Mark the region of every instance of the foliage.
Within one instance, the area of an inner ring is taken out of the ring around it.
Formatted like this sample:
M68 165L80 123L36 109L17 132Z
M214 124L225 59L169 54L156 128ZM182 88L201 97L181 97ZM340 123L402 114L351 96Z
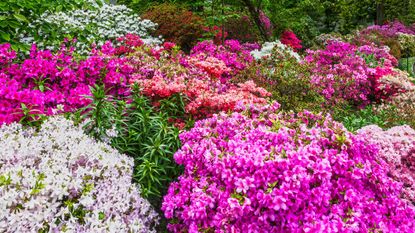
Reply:
M402 186L388 177L388 166L379 156L377 147L366 142L366 138L349 133L342 125L328 118L304 112L298 115L286 114L276 111L278 104L266 107L254 106L239 109L244 113L220 114L208 119L197 122L195 128L180 135L183 146L174 156L177 163L185 166L185 171L178 181L171 184L162 206L166 217L172 221L168 229L174 232L200 232L207 231L230 232L240 232L246 229L259 232L296 232L303 231L348 232L358 229L362 231L389 231L412 232L414 225L414 207L399 198Z
M97 142L85 135L79 127L74 127L73 123L62 118L62 117L48 119L37 133L34 129L22 129L21 125L14 123L8 126L3 125L0 129L0 228L1 232L56 232L73 231L100 232L104 231L117 232L154 232L157 215L146 200L141 197L139 187L131 183L133 160L102 143Z
M355 111L351 110L347 110L343 111L341 115L337 117L349 131L354 132L366 126L374 124L380 127L385 128L395 125L391 122L389 122L387 114L385 111L377 111L372 108L376 107L368 105L363 109Z
M157 36L161 36L167 40L175 43L181 47L185 51L189 51L197 43L198 39L202 37L204 21L201 18L185 8L186 7L175 4L169 3L164 3L159 5L154 5L141 15L143 18L151 20L153 22L157 23L157 29L155 32Z
M84 128L87 133L102 141L109 143L113 148L134 158L135 163L134 168L134 180L139 183L142 191L142 195L150 200L155 206L159 206L161 195L166 192L168 184L179 175L180 169L173 163L173 153L179 148L180 144L178 136L178 129L172 126L169 121L169 112L166 112L164 106L160 106L161 111L157 111L151 104L148 98L142 96L138 87L134 87L131 94L121 99L116 99L112 96L105 93L105 88L97 86L92 89L91 104L81 110L87 112L82 116L85 121ZM172 103L163 101L163 105ZM181 106L173 106L177 109Z
M412 77L415 77L415 57L412 57L408 58L401 58L399 61L399 67L400 69L405 71L412 75Z
M227 34L226 38L229 39L233 40L237 40L241 42L257 42L260 38L258 31L254 24L249 17L250 16L243 15L239 15L234 17L233 17L226 20L224 27L225 27L225 31Z

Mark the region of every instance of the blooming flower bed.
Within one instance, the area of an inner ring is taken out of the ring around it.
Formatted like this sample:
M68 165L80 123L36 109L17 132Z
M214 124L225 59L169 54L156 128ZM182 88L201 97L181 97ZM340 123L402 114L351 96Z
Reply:
M24 129L16 123L0 128L0 232L7 232L147 232L154 232L157 215L146 200L141 197L139 187L131 183L133 159L119 153L107 145L95 141L84 134L80 128L74 127L72 123L62 118L52 118L43 124L39 132L29 129Z
M366 142L365 138L351 134L339 124L330 119L305 112L296 117L277 112L278 104L263 107L253 106L243 109L244 113L220 114L208 119L197 122L194 128L180 135L183 145L175 155L175 161L185 167L184 173L177 182L172 183L164 200L162 209L171 223L168 228L174 232L201 232L205 231L226 232L244 232L247 228L251 232L366 232L372 231L393 232L412 232L414 225L414 209L399 198L402 186L387 176L388 169L375 146Z
M358 134L363 135L367 138L369 142L376 144L379 148L381 157L390 164L390 174L397 182L402 182L404 186L403 197L415 205L415 172L414 168L415 148L415 130L408 126L399 126L386 130L374 125L364 127L358 131Z
M394 73L392 68L397 65L397 60L389 54L387 48L379 48L367 45L358 47L352 44L340 41L330 41L325 49L316 51L308 50L308 54L305 59L308 63L312 64L312 72L311 81L320 92L331 102L337 102L341 100L349 101L353 104L358 105L365 105L373 101L379 101L387 98L396 93L395 89L380 89L381 84L380 80L382 76Z

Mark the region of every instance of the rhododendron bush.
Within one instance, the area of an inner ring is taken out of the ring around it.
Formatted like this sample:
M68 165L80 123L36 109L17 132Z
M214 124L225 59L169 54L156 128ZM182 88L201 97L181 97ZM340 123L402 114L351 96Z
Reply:
M250 81L234 84L227 81L229 76L240 69L244 69L249 59L252 59L248 53L243 52L240 54L223 51L223 47L217 46L208 41L200 44L194 48L194 54L187 56L182 54L172 59L168 53L164 53L158 58L142 53L139 55L135 54L134 62L133 63L135 67L140 67L129 82L139 84L143 90L143 94L150 97L155 101L156 106L158 101L177 95L184 96L186 114L190 117L197 119L208 116L215 112L233 110L237 102L241 101L245 103L266 103L265 97L271 95L264 89L256 86L254 82ZM243 50L239 43L228 42L228 46L234 46L232 51L236 51Z
M404 188L403 197L415 205L415 151L415 130L408 126L397 126L387 130L384 130L375 125L371 125L362 128L357 132L361 135L365 136L370 142L375 144L379 147L380 151L379 155L386 161L388 162L391 168L390 174L395 180L404 184Z
M29 120L36 120L39 115L53 115L58 108L58 112L68 112L76 110L88 104L89 100L84 96L90 94L90 87L99 81L111 88L111 92L116 95L122 95L128 91L126 85L128 76L134 70L131 66L127 64L128 57L115 57L107 53L111 44L106 44L101 52L80 61L76 61L72 55L73 50L62 46L60 51L56 53L52 53L47 50L38 50L35 45L32 46L30 57L20 62L16 57L16 53L11 49L9 44L1 44L0 49L0 124L4 122L8 123L26 118Z
M230 232L273 232L412 232L415 226L413 206L400 199L402 185L388 177L388 166L380 157L376 146L366 142L365 138L351 134L340 124L326 117L303 112L296 116L278 112L278 103L271 106L240 107L243 113L219 114L205 120L198 121L193 129L180 135L183 145L175 155L175 161L185 167L184 174L170 186L168 194L164 198L162 209L171 222L168 228L174 232L201 232L205 231Z
M243 69L252 58L239 42L230 40L227 44L229 50L219 47L212 50L196 48L194 54L190 56L181 53L177 54L173 43L165 43L159 47L146 46L137 35L128 34L117 39L117 45L107 42L100 48L93 49L90 57L77 61L73 57L73 48L62 47L56 54L46 50L38 50L34 44L31 50L30 57L20 62L16 57L16 53L6 44L0 45L0 97L0 123L18 121L23 119L28 121L35 120L41 115L51 115L58 112L72 112L87 105L90 101L86 96L91 95L90 88L96 84L104 84L109 93L116 97L128 95L130 83L139 83L143 89L143 93L157 101L179 93L186 97L186 113L197 117L223 110L232 110L236 103L241 100L247 103L266 103L265 99L269 94L263 89L258 87L252 82L233 84L227 83L227 79L236 72Z
M308 54L305 60L311 64L313 74L310 81L315 85L315 88L331 102L336 102L340 100L344 100L348 101L353 105L359 106L368 104L372 101L378 101L386 99L400 91L392 88L389 89L384 86L380 80L383 75L394 74L393 67L397 65L397 61L393 56L389 54L387 48L379 48L367 45L359 47L345 42L337 41L330 41L325 49L316 51L308 50Z
M197 56L199 60L204 56L205 58L214 57L224 62L226 66L231 69L227 72L223 72L222 77L225 79L229 79L233 75L246 68L249 63L253 61L253 59L250 53L250 49L241 44L236 40L228 40L222 45L216 45L211 41L204 41L197 44L191 51L191 56Z
M7 232L141 232L145 233L154 231L157 215L148 202L140 196L140 188L131 183L132 175L133 159L119 153L107 145L95 141L84 134L80 128L76 127L69 121L60 117L51 119L44 123L38 132L32 129L24 129L16 123L0 128L0 232Z
M302 40L299 40L295 34L295 33L290 30L287 30L283 32L280 37L281 43L282 43L289 46L296 51L300 50L302 48L301 41Z

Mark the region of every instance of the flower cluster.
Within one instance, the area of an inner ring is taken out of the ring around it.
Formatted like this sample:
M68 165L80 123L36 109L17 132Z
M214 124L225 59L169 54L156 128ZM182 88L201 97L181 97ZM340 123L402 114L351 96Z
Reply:
M412 28L406 26L401 22L397 20L387 24L381 25L372 25L361 31L361 33L369 33L374 31L377 32L386 37L392 37L396 36L401 33L413 35L415 35L415 30Z
M0 130L0 232L144 232L154 232L157 215L148 202L140 196L140 188L131 183L132 175L133 159L121 154L105 144L97 142L85 135L81 129L76 127L69 121L61 117L51 119L44 123L39 131L24 129L18 124L4 125Z
M415 37L415 32L414 28L407 27L402 23L398 21L395 21L388 24L382 25L376 25L370 26L358 32L352 39L353 42L360 45L365 44L370 45L375 44L379 46L383 46L385 45L390 48L391 52L395 57L399 59L402 55L414 55L414 53L408 54L407 47L412 45L406 43L414 40L410 37ZM402 35L404 35L402 41Z
M196 67L201 69L208 73L212 78L216 78L219 79L225 74L229 74L232 70L226 66L226 65L223 61L211 56L207 56L206 54L201 53L194 56L189 59L189 64L196 66Z
M260 49L256 49L252 51L251 50L251 54L255 59L256 60L260 60L264 58L269 58L273 54L285 55L282 57L293 57L299 61L301 60L301 58L291 47L286 45L282 43L278 40L277 40L273 42L265 42Z
M381 83L380 82L381 77L393 73L392 67L397 65L397 61L388 51L386 47L378 48L373 46L365 45L360 47L341 41L330 41L325 49L313 51L309 49L305 60L311 64L312 74L311 81L326 99L332 102L337 102L340 100L345 100L357 105L365 105L372 101L378 101L385 99L395 93L393 91L389 92L384 89L380 90Z
M47 24L52 26L56 29L52 32L41 30L38 33L42 39L38 41L33 38L23 38L24 42L30 44L35 41L40 47L54 50L59 49L59 46L65 37L76 38L75 47L77 48L76 52L85 55L89 53L92 43L101 46L108 40L114 40L119 37L129 34L135 34L141 37L145 43L161 43L160 38L155 38L148 35L151 31L155 30L156 24L146 19L143 20L130 9L123 5L111 5L103 3L103 5L94 9L82 9L65 12L61 12L50 14L46 13L37 20L32 23L32 27L42 29L37 25L42 25ZM59 37L54 38L54 34Z
M302 41L298 39L295 33L290 30L285 30L280 37L280 39L281 43L282 43L289 46L295 51L297 51L301 49L302 47L301 42Z
M208 119L197 122L194 128L181 134L182 147L174 156L177 163L185 167L184 174L175 182L171 184L162 206L166 218L172 220L168 227L172 232L202 232L206 231L225 232L264 232L412 232L415 225L413 207L399 198L402 186L387 176L387 164L379 157L377 147L366 142L365 138L351 134L341 125L328 118L304 112L296 116L277 112L278 104L269 106L253 106L239 108L244 113L220 114Z
M390 167L390 175L397 181L403 183L404 190L403 197L408 200L415 206L415 171L414 167L415 163L415 130L408 126L397 126L387 130L384 130L374 124L363 128L358 131L358 134L363 135L367 138L370 143L374 143L379 147L380 151L379 155L386 161L387 161Z
M396 86L404 90L399 92L387 100L383 101L381 104L376 107L376 111L381 112L385 112L394 120L399 122L403 122L415 127L415 85L413 84L414 80L409 79L408 74L402 71L397 73L397 75L391 76L385 76L382 78L382 82L387 83L392 87Z
M12 51L9 44L0 44L0 124L18 121L26 117L32 120L41 115L51 115L55 113L59 105L59 112L71 112L87 105L89 101L85 96L90 94L90 87L99 81L111 90L110 93L118 95L123 95L128 91L127 82L129 75L133 72L134 68L128 64L129 58L112 56L115 50L110 43L106 43L101 50L84 60L76 61L72 55L73 50L63 47L57 53L52 53L47 50L39 50L33 45L29 57L20 62L16 57L16 53Z
M225 79L229 79L231 76L236 74L246 68L253 59L247 47L240 43L236 40L228 40L222 45L216 45L211 41L207 41L199 42L191 51L191 56L198 56L201 54L205 54L207 59L209 57L214 57L224 62L227 67L231 69L231 72L224 73L222 76Z

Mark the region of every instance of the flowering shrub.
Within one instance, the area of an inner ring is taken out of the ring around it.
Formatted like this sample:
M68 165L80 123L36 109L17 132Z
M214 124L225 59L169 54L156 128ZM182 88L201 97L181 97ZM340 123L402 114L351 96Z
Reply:
M203 53L205 58L213 57L218 59L224 62L227 67L230 68L229 72L224 72L222 76L223 79L228 79L242 70L246 68L253 59L248 48L236 40L228 40L222 45L216 45L211 41L207 41L199 42L191 51L191 56L197 56L197 59L201 59L203 58L199 55Z
M43 124L39 132L29 129L24 129L18 124L0 127L0 232L59 232L63 231L78 232L155 232L153 229L157 215L146 200L141 197L139 188L131 183L133 160L120 154L109 146L95 141L85 135L80 128L74 127L72 123L62 118L52 118Z
M374 124L370 126L367 126L359 130L358 133L365 136L369 142L376 144L380 149L380 156L391 166L390 174L395 180L404 184L404 188L403 197L408 200L415 206L415 172L414 168L415 148L415 130L408 126L399 126L386 130L384 130Z
M103 83L109 90L111 94L118 95L125 95L128 91L127 84L128 78L134 70L132 66L128 64L129 58L113 56L118 50L114 49L110 43L106 43L102 49L84 60L76 61L72 55L73 50L63 47L60 51L53 53L47 50L38 50L35 44L33 45L29 57L20 62L16 57L16 53L11 49L9 44L0 44L0 124L16 121L35 120L42 115L51 115L58 112L71 112L87 105L90 101L83 96L91 94L89 86L91 86L98 82Z
M188 60L183 57L182 62L187 64L184 67L176 62L164 60L162 62L154 63L150 60L140 59L137 64L142 64L140 71L131 78L130 82L140 84L143 94L150 97L157 102L158 101L169 98L176 95L180 95L184 96L185 106L185 113L190 117L196 119L203 118L219 111L224 111L233 110L237 102L242 101L245 103L266 103L265 97L270 95L265 89L258 87L251 81L235 84L221 82L218 77L222 72L224 68L223 64L212 58L213 62L218 62L219 68L205 61L196 60L192 57Z
M281 34L280 39L281 43L290 46L294 51L298 52L302 47L301 42L301 40L299 40L295 34L295 33L290 30L286 30Z
M263 57L257 61L253 63L246 69L232 79L233 81L242 82L249 80L253 80L257 85L264 88L272 94L272 99L280 103L283 110L292 110L296 112L301 111L305 109L315 111L321 111L322 104L325 100L312 86L310 82L310 76L309 67L305 64L299 62L300 56L293 51L288 47L278 42L271 51L266 51L272 47L272 43L265 43L260 51L257 50L252 52L253 56L258 58Z
M385 162L378 157L378 152L375 146L366 142L365 138L351 134L339 124L330 119L304 112L296 116L276 112L277 104L263 107L253 106L247 108L241 107L244 113L220 114L206 120L198 121L193 129L180 135L183 146L175 155L176 162L184 166L185 171L178 181L171 184L162 207L166 218L171 219L171 224L167 227L174 232L201 232L205 231L226 232L244 232L247 228L251 232L362 232L378 231L387 232L413 232L414 222L414 208L400 199L401 185L387 176L388 168Z
M328 101L333 103L345 100L350 102L354 105L365 105L372 101L379 101L387 98L395 93L396 90L380 89L381 84L380 77L393 73L392 67L397 65L397 61L393 56L389 54L387 48L379 48L367 45L358 47L349 43L338 41L330 41L324 50L308 51L305 59L311 66L312 71L311 81L320 92Z
M22 38L22 41L28 44L36 42L39 47L53 50L57 50L62 42L66 37L71 38L76 38L75 45L77 53L84 55L88 54L93 43L101 47L107 40L114 40L119 37L129 34L135 34L139 36L147 43L161 43L160 39L152 37L148 34L155 29L156 25L149 20L142 20L128 8L123 5L111 5L103 3L101 7L90 9L83 9L64 12L60 12L51 14L45 13L37 20L32 23L32 27L36 28L44 24L52 25L55 30L51 31L42 30L38 32L40 38L26 37Z
M395 20L395 21L382 25L374 25L370 26L363 30L362 31L361 33L369 33L375 31L380 33L384 36L388 37L392 37L396 36L401 33L415 35L415 30L410 27L405 26L401 21Z
M283 58L293 57L299 61L301 60L301 58L291 47L287 46L279 41L280 40L277 40L273 42L266 42L262 45L261 49L256 49L252 51L251 50L251 54L255 59L256 60L260 60L264 58L268 58L273 54L284 55Z
M406 26L402 23L398 21L394 21L384 25L373 25L366 28L361 31L353 38L353 42L360 45L367 44L365 45L375 44L379 46L385 45L389 47L392 55L394 55L398 60L402 55L407 56L406 46L407 48L408 44L404 43L407 41L401 39L402 34L407 35L403 37L411 37L415 36L415 31L411 28Z
M273 26L271 21L267 15L261 10L259 12L259 19L268 36L272 36L273 32Z
M399 72L398 75L392 76L384 76L384 82L388 82L392 86L398 86L404 90L387 100L383 101L380 105L376 107L376 112L386 112L391 121L400 122L408 124L415 128L415 85L413 84L414 80L409 79L407 72Z
M188 51L197 43L198 39L202 37L203 31L203 26L204 22L201 18L185 8L171 3L164 3L162 4L156 5L147 10L142 16L142 18L148 19L153 22L157 23L157 30L155 31L157 35L162 36L168 41L171 41L175 43L180 46L183 50Z

